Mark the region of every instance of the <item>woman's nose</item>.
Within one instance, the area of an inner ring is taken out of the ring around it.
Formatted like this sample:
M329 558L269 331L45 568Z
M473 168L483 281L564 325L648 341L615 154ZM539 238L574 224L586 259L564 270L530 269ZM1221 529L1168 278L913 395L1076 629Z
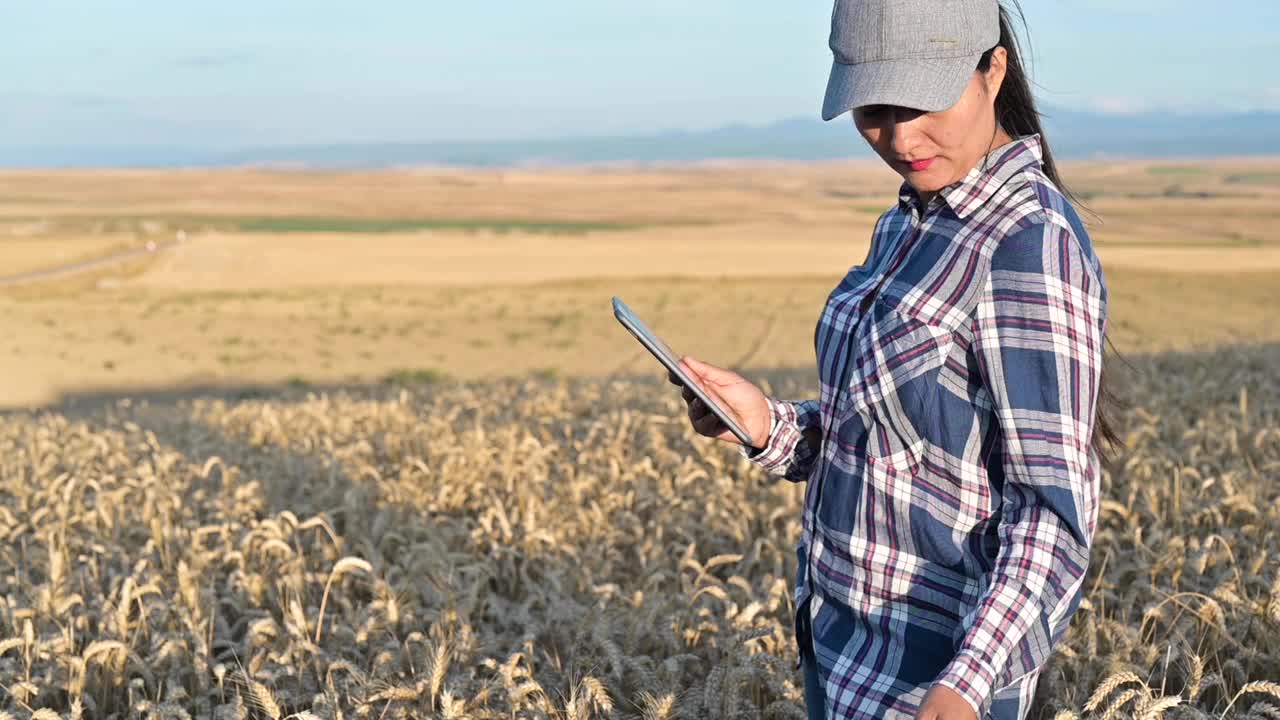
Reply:
M921 137L920 129L916 120L923 115L920 111L904 108L895 108L890 123L891 144L893 152L899 157L905 157L910 155L912 150L918 145Z

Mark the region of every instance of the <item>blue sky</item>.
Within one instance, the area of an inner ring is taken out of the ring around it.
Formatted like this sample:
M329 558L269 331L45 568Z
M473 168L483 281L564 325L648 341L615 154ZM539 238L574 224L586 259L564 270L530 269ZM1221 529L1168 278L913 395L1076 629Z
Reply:
M403 0L366 3L276 0L252 2L0 0L0 146L168 145L210 148L299 143L517 138L695 129L818 114L829 65L830 2L743 0L511 0L483 3L466 0ZM1280 2L1249 0L1213 5L1187 0L1023 0L1032 33L1035 73L1042 99L1057 105L1125 112L1143 109L1192 110L1280 109Z

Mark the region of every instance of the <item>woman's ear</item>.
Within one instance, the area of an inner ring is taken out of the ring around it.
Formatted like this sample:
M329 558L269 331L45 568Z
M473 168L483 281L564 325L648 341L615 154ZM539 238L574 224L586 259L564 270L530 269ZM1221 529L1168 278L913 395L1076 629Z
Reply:
M1002 46L997 46L992 53L990 64L988 70L983 76L986 90L993 103L1001 87L1007 71L1007 50Z

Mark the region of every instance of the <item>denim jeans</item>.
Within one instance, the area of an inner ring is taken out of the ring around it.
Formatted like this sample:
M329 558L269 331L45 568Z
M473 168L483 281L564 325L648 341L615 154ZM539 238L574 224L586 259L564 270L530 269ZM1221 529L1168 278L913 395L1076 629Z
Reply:
M825 698L818 672L815 657L811 648L807 648L801 654L805 683L805 704L809 720L825 720Z

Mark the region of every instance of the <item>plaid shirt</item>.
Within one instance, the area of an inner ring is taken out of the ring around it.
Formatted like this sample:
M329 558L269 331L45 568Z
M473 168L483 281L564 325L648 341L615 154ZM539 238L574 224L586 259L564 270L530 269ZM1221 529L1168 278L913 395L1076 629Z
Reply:
M815 400L769 402L773 418L767 447L742 453L769 473L807 482L795 593L797 641L803 649L812 641L829 716L840 718L912 717L932 684L953 688L972 705L979 718L1024 718L1040 671L1079 604L1097 516L1100 467L1090 443L1106 325L1107 293L1099 263L1078 215L1042 171L1040 136L1031 134L993 150L963 179L939 191L923 211L918 197L904 182L897 204L879 218L865 265L853 267L829 296L814 336L822 394ZM822 441L815 448L801 433L818 429Z

